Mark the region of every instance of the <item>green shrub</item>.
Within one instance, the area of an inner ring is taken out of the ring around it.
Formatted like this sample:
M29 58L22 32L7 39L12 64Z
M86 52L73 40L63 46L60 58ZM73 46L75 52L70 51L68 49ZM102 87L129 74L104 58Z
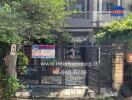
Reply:
M21 74L26 74L27 72L28 58L27 57L23 52L19 51L17 53L18 59L18 63L17 63L19 71L19 74L23 75Z
M16 77L13 77L9 76L11 77L7 76L6 77L3 81L4 87L5 87L3 93L3 97L6 98L13 96L18 89L21 88L21 85L19 81Z
M21 51L19 51L17 52L18 60L19 60L18 65L27 65L28 63L28 59L26 55Z
M0 97L2 94L2 89L3 91L2 82L2 70L0 68Z

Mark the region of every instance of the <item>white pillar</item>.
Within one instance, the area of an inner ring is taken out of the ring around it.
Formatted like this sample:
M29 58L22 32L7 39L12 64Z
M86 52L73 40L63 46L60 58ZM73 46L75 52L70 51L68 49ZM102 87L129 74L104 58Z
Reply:
M117 0L117 5L120 6L121 6L121 0Z
M90 10L90 17L91 21L93 24L93 26L96 26L97 18L97 0L90 0L89 4L90 8L89 6Z
M85 4L85 11L84 9L85 15L85 19L87 19L87 9L88 5L87 4L87 0L85 0L84 4L85 2L84 6Z
M102 19L102 5L103 1L101 0L99 0L99 21L103 20Z
M87 6L88 8L87 1L88 0L85 0L84 4L85 6L85 10L83 11L87 11Z

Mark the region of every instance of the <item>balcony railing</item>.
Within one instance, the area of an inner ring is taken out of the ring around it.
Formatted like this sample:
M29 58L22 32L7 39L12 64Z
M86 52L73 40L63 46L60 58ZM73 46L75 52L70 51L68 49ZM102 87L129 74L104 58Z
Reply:
M98 10L97 12L97 20L104 21L111 21L112 20L111 11L102 11L100 16L100 12ZM101 17L101 18L100 19L100 17Z
M93 14L89 12L81 12L73 14L67 17L66 24L67 24L71 27L93 27L99 24L100 25L102 26L106 24L104 23L111 22L113 20L122 19L124 18L119 16L115 17L111 16L111 11L102 11L101 14L98 10L97 12L94 11L95 14L93 18L92 17L90 14ZM125 17L126 16L128 12L124 12ZM94 18L96 19L93 19Z
M108 22L109 20L109 22L113 20L122 19L124 17L121 16L111 16L111 11L102 11L100 16L100 12L98 10L97 12L97 20L104 21L104 22ZM129 13L125 11L124 14L124 16L125 16ZM100 17L101 17L101 18L100 19Z
M121 18L123 17L112 17L111 15L111 11L102 11L100 16L100 12L98 10L97 12L97 20L106 21L110 21ZM90 12L88 11L86 12L81 12L73 14L72 14L67 18L70 19L74 19L81 20L79 19L84 20L88 20L93 18L90 18ZM127 15L127 12L124 12L124 15ZM101 19L100 17L101 15Z
M77 12L79 13L72 14L67 18L71 19L89 19L90 17L90 12Z

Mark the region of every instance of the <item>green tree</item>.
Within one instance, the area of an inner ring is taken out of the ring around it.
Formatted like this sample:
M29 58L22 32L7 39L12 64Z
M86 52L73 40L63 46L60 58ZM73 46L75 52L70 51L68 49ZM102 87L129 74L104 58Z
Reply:
M7 4L5 4L5 5L1 7L0 12L0 42L10 43L8 44L13 43L20 43L21 39L19 35L19 25L20 27L19 23L20 23L18 16L17 18L17 13L15 13L13 12L12 14L10 6Z
M33 36L34 37L46 35L50 35L52 34L51 30L54 30L59 31L60 27L64 26L63 25L63 21L64 19L67 15L67 13L65 9L66 4L65 0L22 0L19 2L14 2L12 3L12 7L15 7L15 11L20 13L22 19L28 24L27 26L29 27L26 27L24 32L21 34L28 39L26 40L31 40Z
M0 69L4 68L5 71L5 68L7 67L4 67L4 58L6 54L7 51L11 49L9 49L11 43L19 44L25 42L23 41L31 42L36 36L36 38L41 37L48 37L47 42L48 43L53 43L55 40L54 32L58 32L62 33L61 27L63 27L63 24L64 20L68 14L66 10L65 9L67 5L68 4L64 1L66 0L2 0L2 2L0 2L0 44ZM3 76L5 79L5 72L4 73L4 75L2 71L2 79L0 79L1 80L3 80ZM12 80L11 83L13 83L13 87L16 82L16 81ZM7 83L11 84L10 83L8 80ZM15 90L11 88L12 90L11 92Z
M132 45L132 41L131 43L132 39L132 14L131 14L129 15L123 19L121 20L114 21L111 23L107 25L101 29L100 30L98 34L96 36L97 42L103 43L103 42L107 43L105 42L112 43L117 42L121 43L128 44L130 48Z
M62 31L60 30L64 23L63 23L65 18L68 14L66 10L65 10L67 3L64 1L66 0L12 0L9 2L6 1L8 4L5 3L2 7L1 11L0 12L0 23L1 27L0 32L2 36L0 37L1 39L1 41L5 41L9 43L16 42L14 43L18 43L23 40L22 39L26 41L32 41L32 38L45 35L51 35L54 33L51 31ZM7 40L9 41L6 41Z
M132 51L132 14L129 14L129 15L125 17L125 18L121 20L117 20L110 23L100 29L99 30L99 31L96 35L96 39L98 43L106 43L110 44L115 43L120 43L125 44L126 47L124 48L128 51Z

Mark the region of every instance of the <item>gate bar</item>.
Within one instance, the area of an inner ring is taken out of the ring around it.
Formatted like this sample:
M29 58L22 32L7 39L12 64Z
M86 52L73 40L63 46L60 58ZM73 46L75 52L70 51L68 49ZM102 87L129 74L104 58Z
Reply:
M75 48L78 47L94 47L92 48L97 47L113 47L110 45L104 45L102 46L75 46ZM64 46L67 47L73 47L73 45L69 46Z
M38 63L39 75L39 83L41 86L41 75L42 74L41 70L42 72L41 67L41 58L38 59Z

